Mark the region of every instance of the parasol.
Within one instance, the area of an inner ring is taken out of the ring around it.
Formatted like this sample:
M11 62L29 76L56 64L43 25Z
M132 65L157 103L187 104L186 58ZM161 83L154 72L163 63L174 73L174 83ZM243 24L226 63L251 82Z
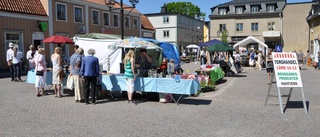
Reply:
M66 37L58 35L54 35L56 36L51 36L43 40L44 43L48 43L61 44L74 44L74 42L70 39Z

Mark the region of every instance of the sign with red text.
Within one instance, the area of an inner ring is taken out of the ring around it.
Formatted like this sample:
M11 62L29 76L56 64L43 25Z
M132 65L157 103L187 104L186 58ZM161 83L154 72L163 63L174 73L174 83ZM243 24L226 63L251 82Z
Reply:
M277 52L273 52L272 54L274 66L274 71L276 78L277 86L280 87L303 87L301 78L300 71L297 59L296 53Z

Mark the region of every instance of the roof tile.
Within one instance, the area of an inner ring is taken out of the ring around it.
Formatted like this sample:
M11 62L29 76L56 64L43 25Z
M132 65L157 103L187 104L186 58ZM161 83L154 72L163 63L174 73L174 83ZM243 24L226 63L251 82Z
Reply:
M40 0L0 0L0 11L16 12L21 13L37 15L47 16L46 12Z

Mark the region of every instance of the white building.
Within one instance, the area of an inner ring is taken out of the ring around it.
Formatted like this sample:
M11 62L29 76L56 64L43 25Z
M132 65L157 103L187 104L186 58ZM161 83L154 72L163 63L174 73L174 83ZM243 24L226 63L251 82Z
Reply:
M166 9L166 5L164 4L160 13L146 14L144 15L148 17L148 18L154 27L156 31L155 37L158 41L162 42L166 42L176 44L180 52L187 46L191 44L197 44L201 42L203 42L203 31L204 21L197 19L189 17L185 15L174 13L168 13Z

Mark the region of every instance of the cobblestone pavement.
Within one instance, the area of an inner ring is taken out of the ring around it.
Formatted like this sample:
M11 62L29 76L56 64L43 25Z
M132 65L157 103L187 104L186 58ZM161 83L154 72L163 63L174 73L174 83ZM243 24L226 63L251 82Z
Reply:
M68 96L61 98L56 98L52 95L40 97L36 97L33 84L11 82L9 78L0 78L0 136L84 136L97 136L120 137L130 136L137 137L174 137L205 137L214 136L231 137L238 136L242 137L254 136L265 137L276 136L287 136L291 137L304 136L309 136L311 137L320 135L320 110L319 105L320 101L319 88L320 90L319 77L320 72L308 67L307 70L301 70L306 100L308 101L309 113L305 114L301 101L301 93L299 89L294 89L291 99L284 114L280 113L277 97L269 97L268 106L264 106L268 87L266 71L252 70L247 69L237 77L227 77L223 79L227 82L217 85L218 90L205 93L199 97L187 97L178 105L171 103L162 104L162 103L146 101L142 102L137 105L129 104L124 100L99 100L98 105L87 105L74 103L74 96ZM193 69L199 65L188 63L182 66L186 69ZM276 89L274 85L271 93L276 95ZM284 94L288 93L289 89L282 89ZM283 97L284 103L286 102L286 97Z

